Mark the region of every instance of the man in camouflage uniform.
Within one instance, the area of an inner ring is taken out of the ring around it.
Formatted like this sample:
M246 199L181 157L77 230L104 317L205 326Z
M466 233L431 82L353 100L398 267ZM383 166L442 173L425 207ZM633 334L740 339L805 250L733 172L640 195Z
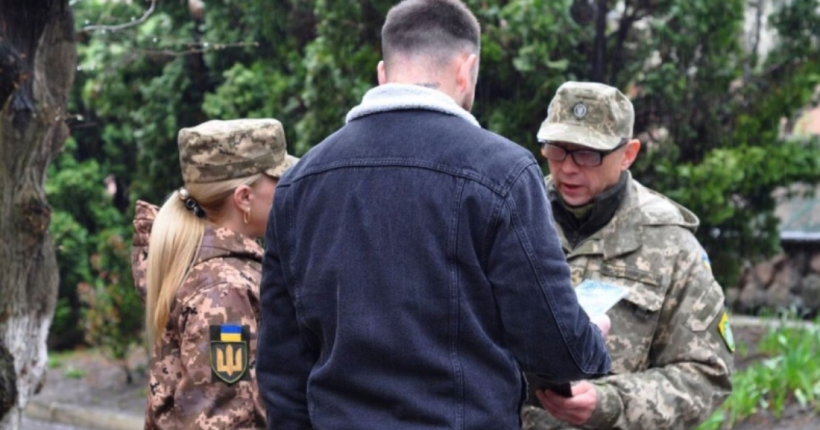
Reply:
M174 297L166 329L156 335L160 338L153 346L145 429L261 429L266 427L266 416L256 384L257 327L260 319L259 302L259 285L261 278L262 247L254 240L263 234L271 201L257 202L260 212L255 215L258 219L246 218L240 229L225 222L223 218L213 218L188 193L175 193L171 198L184 198L190 216L207 219L197 253ZM251 177L261 173L276 181L298 159L286 154L284 132L277 120L234 120L230 121L214 121L179 131L180 164L186 188L196 184L212 185L220 182ZM142 298L146 297L146 273L149 238L158 213L158 207L138 200L135 213L132 267L136 286Z
M588 279L627 287L630 293L608 312L612 322L607 345L613 360L612 374L601 379L574 383L571 397L563 397L549 390L532 392L523 412L523 428L529 430L578 428L593 429L690 429L707 419L730 393L734 345L724 306L724 297L711 272L708 257L693 234L699 223L695 214L632 179L628 169L640 150L640 141L632 139L634 116L632 102L617 89L601 84L569 82L559 88L537 136L552 173L545 180L555 220L575 285Z

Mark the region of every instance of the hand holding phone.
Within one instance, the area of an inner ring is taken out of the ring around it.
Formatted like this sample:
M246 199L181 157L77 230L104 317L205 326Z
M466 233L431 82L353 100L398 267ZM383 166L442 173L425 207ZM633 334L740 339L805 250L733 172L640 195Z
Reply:
M527 382L537 390L550 390L566 398L572 397L572 393L571 384L567 382L561 383L553 382L537 374L528 373L526 374Z

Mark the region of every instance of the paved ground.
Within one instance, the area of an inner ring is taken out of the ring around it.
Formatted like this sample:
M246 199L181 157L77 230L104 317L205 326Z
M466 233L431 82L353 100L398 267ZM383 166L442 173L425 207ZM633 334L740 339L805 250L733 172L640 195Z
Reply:
M26 420L30 420L32 428L43 430L139 430L143 428L144 424L142 416L124 412L116 408L110 409L104 409L90 406L80 403L52 403L48 404L32 399L28 404L25 413ZM49 427L45 423L59 424L63 426ZM27 426L23 425L21 430L29 430Z
M49 367L44 386L41 392L31 398L26 411L27 418L48 422L54 422L100 430L139 430L143 428L143 416L147 395L148 379L146 370L148 358L143 348L135 348L129 358L129 366L131 370L133 381L128 384L124 370L116 363L106 359L95 350L81 350L64 353L52 353L49 358Z
M32 420L24 417L21 426L21 430L92 430L87 428L81 427L77 427L54 423Z

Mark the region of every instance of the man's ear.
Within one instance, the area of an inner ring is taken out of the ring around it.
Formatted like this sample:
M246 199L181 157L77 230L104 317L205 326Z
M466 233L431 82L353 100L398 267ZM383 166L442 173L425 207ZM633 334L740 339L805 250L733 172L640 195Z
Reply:
M383 85L387 83L387 79L384 62L383 60L378 63L377 68L377 73L378 81L379 85Z
M233 195L233 202L236 207L242 212L246 212L250 210L251 205L253 198L253 193L251 187L245 185L241 185L235 189Z
M476 76L476 72L478 65L478 56L475 54L469 54L462 60L458 67L456 84L459 92L464 93L471 89L475 84Z
M627 170L634 162L640 150L641 146L640 140L636 139L632 139L626 144L625 155L623 159L622 166L622 170Z

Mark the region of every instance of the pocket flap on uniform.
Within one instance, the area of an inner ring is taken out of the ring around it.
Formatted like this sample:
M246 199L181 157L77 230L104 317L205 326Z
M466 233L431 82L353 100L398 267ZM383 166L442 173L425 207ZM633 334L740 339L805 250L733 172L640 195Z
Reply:
M641 271L636 269L617 266L603 265L601 269L601 275L611 278L618 278L617 283L628 288L630 290L623 300L631 303L641 308L651 312L656 312L662 307L664 296L658 291L661 284L660 276L647 272Z
M656 287L660 285L662 280L660 276L650 272L647 272L628 267L607 265L606 264L601 267L601 275L629 279Z

